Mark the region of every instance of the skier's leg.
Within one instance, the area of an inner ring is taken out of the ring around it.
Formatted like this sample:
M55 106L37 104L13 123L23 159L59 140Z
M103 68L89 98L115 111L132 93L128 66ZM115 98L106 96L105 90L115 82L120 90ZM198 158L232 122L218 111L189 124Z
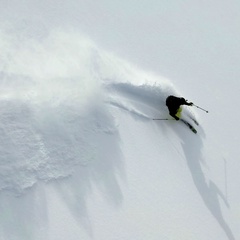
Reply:
M180 119L181 119L182 111L182 107L180 105L179 109L178 109L176 114L174 115L176 116Z

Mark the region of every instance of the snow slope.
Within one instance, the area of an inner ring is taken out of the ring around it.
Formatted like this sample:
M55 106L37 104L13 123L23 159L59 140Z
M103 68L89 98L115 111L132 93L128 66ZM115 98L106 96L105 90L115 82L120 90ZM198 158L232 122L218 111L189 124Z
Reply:
M55 19L44 25L40 17L34 19L34 25L29 24L29 19L21 22L16 21L28 12L27 5L34 15L40 10L29 3L21 6L21 14L13 20L1 23L0 40L1 53L0 58L0 159L0 240L47 239L51 240L104 239L172 239L213 239L228 240L239 239L240 207L240 196L238 180L240 165L238 158L238 149L237 118L226 121L231 114L231 109L225 108L233 101L238 102L238 85L235 78L219 82L202 79L203 83L196 82L194 87L184 86L184 80L179 79L184 93L170 80L144 70L100 48L88 37L75 28L55 27ZM193 107L186 107L182 115L190 121L189 116L196 117L200 124L197 135L193 134L183 123L174 121L153 121L152 118L165 118L169 116L164 100L171 94L183 96L209 110L209 115ZM195 87L208 82L209 89L205 92ZM74 1L70 1L66 12L74 11ZM9 20L7 11L0 16ZM212 86L218 86L210 97ZM7 10L10 5L6 2L5 6ZM17 7L13 7L13 11L17 12ZM49 11L43 15L48 17Z

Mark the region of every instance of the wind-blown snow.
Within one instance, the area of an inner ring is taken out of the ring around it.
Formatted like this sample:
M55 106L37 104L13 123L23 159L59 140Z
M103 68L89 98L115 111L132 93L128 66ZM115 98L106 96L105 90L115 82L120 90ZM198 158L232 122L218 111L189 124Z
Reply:
M0 151L1 155L0 168L0 239L163 239L237 239L239 233L234 220L239 218L231 213L230 203L224 191L211 176L212 169L207 169L206 164L208 153L204 146L205 136L204 126L196 126L199 135L194 135L185 125L175 121L152 121L152 118L168 118L168 111L165 105L165 99L169 94L182 95L170 81L151 73L145 72L107 52L101 50L88 38L70 31L63 31L59 29L38 38L32 38L1 30L0 35L1 60L0 73ZM189 116L197 118L195 111L186 106L183 116L190 121Z

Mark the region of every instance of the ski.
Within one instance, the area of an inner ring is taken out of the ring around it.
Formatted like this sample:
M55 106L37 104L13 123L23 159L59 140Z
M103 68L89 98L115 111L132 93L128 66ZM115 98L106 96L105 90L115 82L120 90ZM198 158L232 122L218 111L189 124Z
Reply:
M192 118L194 117L189 116L192 121L197 125L199 125L199 124L196 119Z
M192 119L194 123L198 126L200 124L194 119Z
M186 125L187 125L192 132L196 134L197 132L197 130L189 123L185 120L181 119L179 120L181 121Z
M196 134L197 132L197 130L189 123L185 120L181 119L178 120L181 121L187 126L188 126L191 131ZM151 120L175 120L175 119L161 118L154 118Z

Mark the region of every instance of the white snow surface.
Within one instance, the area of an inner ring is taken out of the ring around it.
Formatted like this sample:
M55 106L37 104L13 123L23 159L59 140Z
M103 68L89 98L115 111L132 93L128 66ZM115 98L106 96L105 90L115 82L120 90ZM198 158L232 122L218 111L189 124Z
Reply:
M84 5L81 14L93 22L87 13L83 14L85 8L97 12L93 5L86 5L81 1L71 1L60 8L55 2L34 6L28 0L24 6L14 1L3 1L5 11L1 10L0 50L0 219L0 240L96 240L156 240L201 240L205 239L234 240L240 239L240 206L239 175L240 168L239 155L238 113L232 118L232 110L226 107L239 101L239 84L235 78L223 79L213 78L210 83L207 77L198 80L202 75L190 70L192 76L197 76L191 81L183 78L183 73L176 68L173 79L164 77L141 60L135 65L128 60L117 56L116 51L121 53L131 60L124 47L120 50L112 44L108 52L107 46L101 47L101 35L92 35L94 40L85 34L91 32L76 26L78 21L71 18L71 12L77 16L76 10ZM182 115L197 128L198 133L194 134L182 123L174 120L164 121L155 121L151 118L170 118L165 103L166 97L170 95L182 96L207 109L208 113L194 107L185 106ZM153 9L136 8L140 11L135 15L139 18L150 14ZM103 6L99 14L107 7L115 8L107 1L102 1ZM190 118L195 118L201 124L197 127ZM69 13L62 16L63 8ZM49 17L58 16L60 21ZM166 64L166 73L171 70ZM240 76L240 72L236 69L236 76ZM140 67L145 65L148 70ZM239 42L236 51L240 49ZM230 70L230 64L225 66ZM184 91L179 90L179 84ZM13 14L8 13L9 8Z

